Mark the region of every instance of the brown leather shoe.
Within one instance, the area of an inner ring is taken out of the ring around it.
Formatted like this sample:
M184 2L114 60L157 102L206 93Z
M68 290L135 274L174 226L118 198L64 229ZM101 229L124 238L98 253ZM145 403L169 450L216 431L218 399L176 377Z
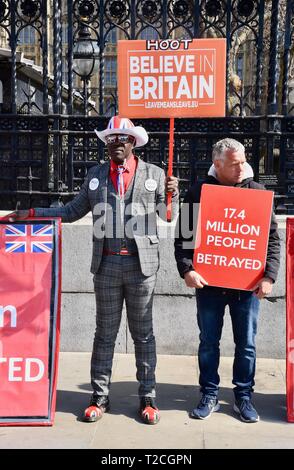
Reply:
M93 395L90 402L90 405L85 409L83 419L84 422L95 422L101 419L104 413L110 410L110 403L108 397L109 396L97 396L93 397Z

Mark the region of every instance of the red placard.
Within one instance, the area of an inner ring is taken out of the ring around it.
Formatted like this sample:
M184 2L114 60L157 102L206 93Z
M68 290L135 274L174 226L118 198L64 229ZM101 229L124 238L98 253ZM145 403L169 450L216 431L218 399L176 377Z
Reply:
M226 67L226 41L223 37L218 39L148 40L118 40L118 82L119 112L121 116L132 118L153 118L225 116L225 89Z
M60 298L60 221L52 219L32 219L11 224L0 220L0 396L0 425L27 425L38 424L49 425L53 423L55 407L57 366L59 344Z
M287 403L287 418L289 422L294 422L294 219L287 218L286 229L286 381Z
M263 276L266 259L268 241L273 199L273 192L269 191L203 184L201 194L200 209L198 219L195 250L194 255L194 267L209 284L213 286L246 290L251 290L258 281Z

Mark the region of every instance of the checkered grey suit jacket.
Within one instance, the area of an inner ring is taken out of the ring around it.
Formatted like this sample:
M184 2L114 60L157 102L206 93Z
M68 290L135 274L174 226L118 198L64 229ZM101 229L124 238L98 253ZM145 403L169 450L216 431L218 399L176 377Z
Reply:
M128 209L132 217L129 229L133 232L133 236L137 245L142 273L147 276L153 275L159 269L159 241L157 231L156 212L164 219L166 215L165 200L165 175L162 169L152 164L146 163L139 159L135 177L132 198L132 203ZM35 217L61 217L64 222L72 222L83 217L91 210L93 215L93 248L91 268L91 273L97 273L102 259L105 233L105 224L107 205L107 186L109 182L109 162L91 168L77 196L63 207L49 208L36 208ZM145 183L147 179L156 180L156 190L146 189ZM173 197L173 217L177 211L178 195ZM90 181L95 178L100 182L97 188L91 189Z

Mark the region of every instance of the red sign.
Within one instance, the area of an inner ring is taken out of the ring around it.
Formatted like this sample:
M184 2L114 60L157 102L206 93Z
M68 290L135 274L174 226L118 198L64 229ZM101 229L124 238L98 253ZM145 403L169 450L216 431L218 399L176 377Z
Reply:
M57 363L59 340L59 313L60 303L59 299L60 283L60 223L56 220L38 220L34 219L11 224L0 220L0 387L0 425L16 424L21 425L38 424L49 425L53 423L56 390Z
M287 418L289 422L294 422L294 219L287 218L286 237L286 381L287 403Z
M194 255L194 267L208 283L209 285L246 290L251 290L258 281L263 276L266 259L268 241L272 208L273 192L269 191L203 184L202 189Z
M225 116L225 88L226 66L226 41L223 37L218 39L148 40L118 40L118 83L119 111L120 115L132 118L153 118Z

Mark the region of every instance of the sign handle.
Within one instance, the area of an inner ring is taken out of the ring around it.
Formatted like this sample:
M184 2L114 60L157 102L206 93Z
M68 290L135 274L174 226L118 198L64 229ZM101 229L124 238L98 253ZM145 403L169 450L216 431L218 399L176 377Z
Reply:
M169 139L169 150L168 167L167 176L172 176L173 172L173 160L174 140L174 117L173 117L171 118L170 118ZM171 223L172 203L172 193L168 191L167 196L167 221Z

